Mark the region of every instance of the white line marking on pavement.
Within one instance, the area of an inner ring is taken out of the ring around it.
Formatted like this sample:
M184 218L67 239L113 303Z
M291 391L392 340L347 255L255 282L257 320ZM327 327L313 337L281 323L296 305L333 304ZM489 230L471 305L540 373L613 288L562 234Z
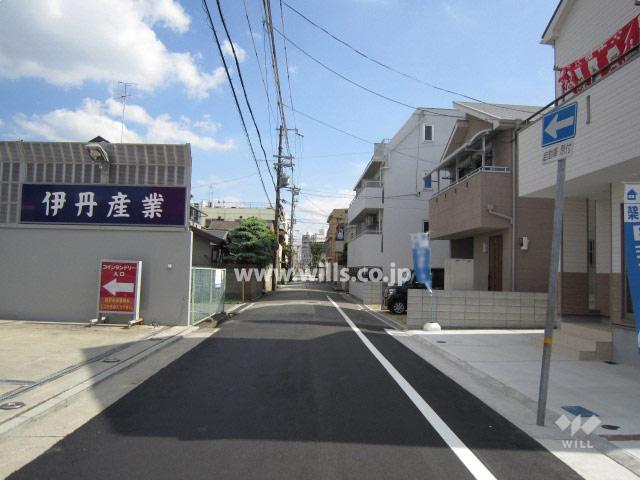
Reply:
M405 393L416 407L475 478L479 480L497 480L487 468L448 426L410 384L368 339L338 305L327 295L329 300L364 344Z

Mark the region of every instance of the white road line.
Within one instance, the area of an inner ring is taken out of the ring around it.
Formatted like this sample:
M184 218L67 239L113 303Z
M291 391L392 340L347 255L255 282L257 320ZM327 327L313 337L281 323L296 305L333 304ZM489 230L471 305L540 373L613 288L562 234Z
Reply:
M460 439L398 371L380 352L369 340L337 304L327 295L329 300L364 344L405 393L416 407L475 478L479 480L497 480L487 468Z

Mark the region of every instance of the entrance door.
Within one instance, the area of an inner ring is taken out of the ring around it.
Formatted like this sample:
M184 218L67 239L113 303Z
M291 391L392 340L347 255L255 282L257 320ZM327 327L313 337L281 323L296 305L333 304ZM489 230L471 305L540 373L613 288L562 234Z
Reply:
M502 264L503 254L502 235L498 235L489 237L489 262L488 285L488 291L502 291Z

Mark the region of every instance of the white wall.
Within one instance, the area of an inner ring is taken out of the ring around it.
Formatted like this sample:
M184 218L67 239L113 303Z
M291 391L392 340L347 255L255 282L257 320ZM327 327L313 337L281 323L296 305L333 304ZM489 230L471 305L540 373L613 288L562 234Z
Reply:
M455 110L441 109L433 109L437 112L445 115L437 115L419 110L411 116L389 142L386 146L387 162L382 171L382 179L384 186L384 197L382 227L384 242L383 262L386 274L390 263L394 262L398 268L413 268L410 234L423 232L423 221L429 220L428 202L435 189L423 190L423 177L439 163L455 122L461 114ZM450 256L449 241L433 241L431 258L432 268L444 268L444 260ZM434 126L434 137L432 142L422 142L422 125L426 123Z
M141 315L147 323L156 322L167 325L188 325L188 315L191 253L191 232L186 230L178 231L157 231L131 229L109 230L40 227L36 228L0 228L0 272L6 272L0 276L0 319L87 322L96 316L98 273L100 259L142 260Z
M640 129L635 127L640 109L640 59L634 59L622 67L583 92L574 99L578 101L578 123L573 154L567 161L567 196L583 196L610 183L621 182L638 171L640 135ZM520 166L519 185L521 195L536 196L552 196L556 178L556 163L542 165L541 132L541 122L539 121L519 133ZM587 19L583 9L590 5L595 15L603 8L609 12L600 19L589 19L602 24L597 30L574 31L572 26L571 34L577 36L567 45L558 39L557 51L571 51L557 61L557 65L565 65L581 55L589 53L589 48L594 45L594 37L600 43L632 17L632 13L621 15L620 11L634 10L633 2L621 2L620 8L604 8L605 3L594 0L580 0L574 9ZM591 97L591 122L587 124L587 96Z

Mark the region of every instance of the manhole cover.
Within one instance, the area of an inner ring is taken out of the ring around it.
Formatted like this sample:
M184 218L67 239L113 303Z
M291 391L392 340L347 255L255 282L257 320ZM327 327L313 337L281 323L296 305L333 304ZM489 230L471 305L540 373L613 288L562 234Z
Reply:
M25 406L25 403L21 402L8 402L1 405L0 404L0 409L5 410L10 410L17 409L21 408Z
M107 363L117 363L121 361L119 358L112 357L108 357L104 359L103 358L102 362Z

